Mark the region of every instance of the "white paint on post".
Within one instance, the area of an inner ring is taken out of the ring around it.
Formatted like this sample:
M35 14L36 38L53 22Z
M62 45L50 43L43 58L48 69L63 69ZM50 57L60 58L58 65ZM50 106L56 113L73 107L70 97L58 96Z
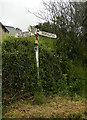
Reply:
M36 57L37 69L38 79L39 77L39 57L38 46L36 52Z
M39 57L38 53L38 49L37 47L36 55L37 67L39 67L39 63L38 65L39 61Z

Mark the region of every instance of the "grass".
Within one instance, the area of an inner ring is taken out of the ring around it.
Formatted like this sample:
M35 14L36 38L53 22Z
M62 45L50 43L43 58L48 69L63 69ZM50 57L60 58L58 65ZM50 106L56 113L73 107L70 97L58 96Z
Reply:
M45 98L46 101L45 104L40 104L36 103L32 104L31 100L21 100L7 107L7 109L4 108L3 113L3 118L79 118L77 119L81 118L85 118L85 119L87 118L85 104L85 99L79 99L78 97L78 100L70 99L70 97L61 97L57 95L53 95L55 96L50 96Z

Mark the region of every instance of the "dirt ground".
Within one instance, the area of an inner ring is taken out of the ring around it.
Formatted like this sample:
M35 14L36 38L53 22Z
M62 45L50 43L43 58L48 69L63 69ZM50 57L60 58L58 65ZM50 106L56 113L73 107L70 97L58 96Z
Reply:
M76 99L71 99L68 97L62 97L56 96L54 97L50 96L52 97L47 97L46 100L47 102L44 104L39 105L37 104L33 104L27 100L28 101L21 101L13 104L7 109L3 112L3 118L77 118L75 117L79 118L83 118L87 119L86 103L85 99L81 99L75 98Z

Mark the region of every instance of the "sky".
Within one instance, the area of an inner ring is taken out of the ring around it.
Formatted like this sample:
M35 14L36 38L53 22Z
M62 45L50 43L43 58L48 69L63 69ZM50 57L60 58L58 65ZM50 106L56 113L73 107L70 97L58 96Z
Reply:
M0 0L0 21L3 25L12 26L16 28L18 27L19 28L23 30L23 31L27 31L28 30L28 26L30 25L34 26L32 25L37 25L39 23L44 21L39 20L32 14L28 12L28 8L30 11L35 11L35 12L42 8L42 0ZM46 0L44 1L48 1L50 0Z
M36 18L33 14L29 13L28 10L37 12L37 11L42 9L43 6L42 1L42 0L0 0L0 21L3 25L12 26L16 28L18 27L19 28L23 30L21 31L26 31L28 30L28 26L30 25L34 26L32 25L38 25L36 24L40 23L45 21L40 21L42 20ZM44 0L46 2L51 1L49 0ZM76 1L78 0L73 0ZM67 0L63 0L65 1Z

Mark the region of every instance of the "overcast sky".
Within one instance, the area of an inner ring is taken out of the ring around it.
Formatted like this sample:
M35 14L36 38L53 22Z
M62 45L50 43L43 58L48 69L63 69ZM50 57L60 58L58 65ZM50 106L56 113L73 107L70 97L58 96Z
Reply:
M18 27L24 31L25 31L27 30L29 25L35 25L39 23L37 22L42 22L44 21L39 21L34 15L29 13L28 10L29 9L31 11L36 11L40 9L42 9L42 0L0 0L0 22L2 22L2 24L9 26ZM47 2L50 0L44 0ZM68 0L63 0L66 1ZM76 1L77 1L77 0L73 0ZM81 0L78 0L79 1Z
M0 0L0 22L2 22L2 24L9 26L18 27L24 31L25 31L27 30L29 25L34 25L38 24L39 20L32 14L31 15L28 11L28 9L32 11L37 11L37 9L41 9L42 5L42 0ZM46 0L44 1L48 1L50 0Z

